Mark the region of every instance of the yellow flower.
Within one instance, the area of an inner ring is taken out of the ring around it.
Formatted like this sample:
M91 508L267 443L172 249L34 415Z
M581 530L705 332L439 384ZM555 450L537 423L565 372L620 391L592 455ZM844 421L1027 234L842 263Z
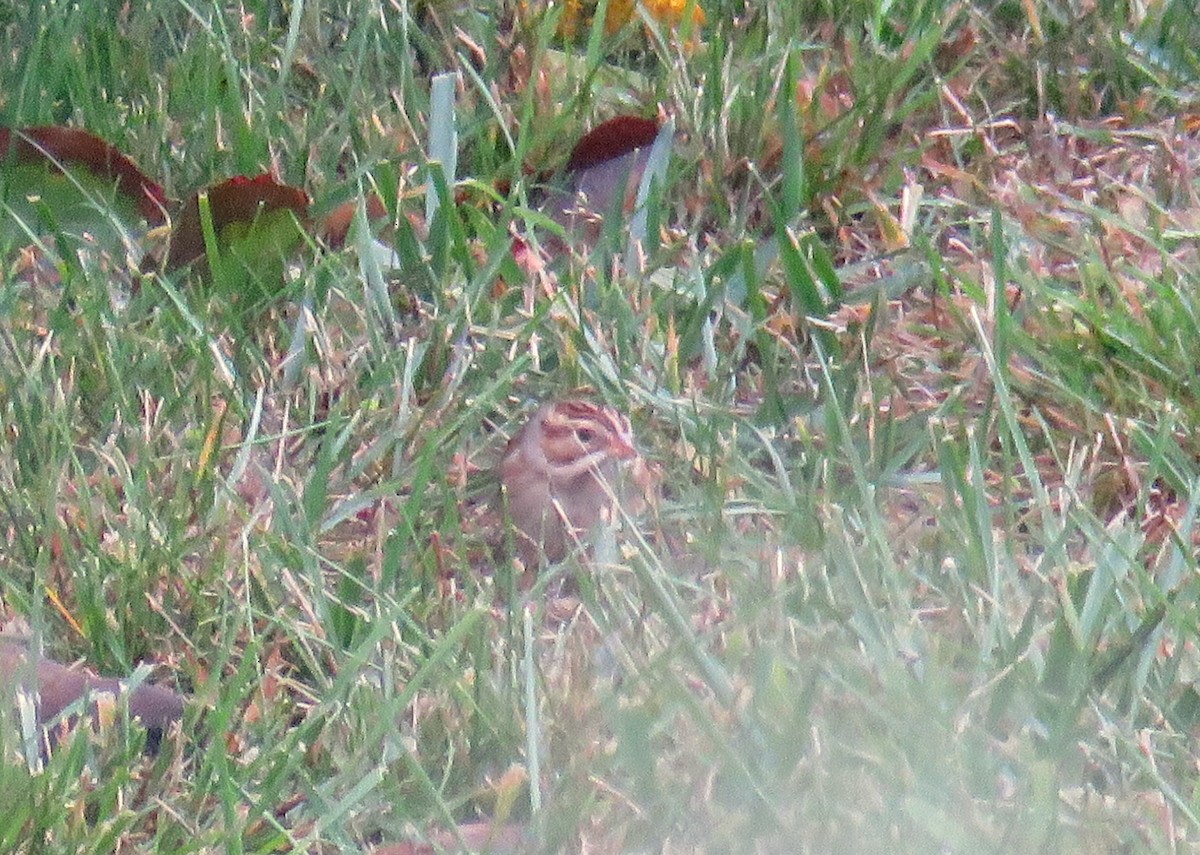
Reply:
M592 16L598 5L597 0L562 0L563 9L558 26L558 34L566 40L573 39L591 25ZM688 6L688 0L640 0L641 4L651 16L661 24L671 28L679 26L683 20L684 13ZM609 0L605 22L606 36L617 32L635 16L638 0ZM692 3L693 26L700 27L705 21L705 15L699 3Z
M672 28L680 25L688 5L687 0L643 0L643 4L649 13L662 24ZM700 26L705 22L705 14L697 1L692 6L693 25Z
M557 30L559 36L567 40L572 40L577 36L583 15L580 0L566 0L563 4L563 11L559 19Z
M610 0L605 21L605 27L606 35L612 35L633 17L635 9L635 0Z

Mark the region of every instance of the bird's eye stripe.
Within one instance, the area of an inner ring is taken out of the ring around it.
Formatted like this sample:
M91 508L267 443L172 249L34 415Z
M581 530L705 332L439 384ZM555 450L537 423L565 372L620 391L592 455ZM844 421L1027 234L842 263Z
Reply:
M580 447L593 453L610 450L624 459L634 447L631 423L625 414L611 408L582 401L564 401L549 409L544 415L542 421L542 431L548 447L545 452L548 459L567 461L578 452Z
M552 424L548 422L543 426L543 432L547 437L556 438L566 438L575 435L577 430L576 426L568 424Z

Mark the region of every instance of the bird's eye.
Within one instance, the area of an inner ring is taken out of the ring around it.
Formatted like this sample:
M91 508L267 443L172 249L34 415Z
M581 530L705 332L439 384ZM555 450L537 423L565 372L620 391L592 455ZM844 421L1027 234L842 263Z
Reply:
M576 438L584 445L590 445L595 438L595 432L589 428L578 428L576 431Z

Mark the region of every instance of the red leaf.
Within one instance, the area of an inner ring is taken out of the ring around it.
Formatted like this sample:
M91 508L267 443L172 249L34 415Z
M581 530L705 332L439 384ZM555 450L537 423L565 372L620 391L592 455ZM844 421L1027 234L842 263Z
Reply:
M620 116L604 122L582 137L573 150L566 168L568 176L567 185L549 193L541 209L585 245L594 245L600 234L603 217L610 212L618 201L627 213L634 207L637 189L649 157L649 148L659 133L659 125L656 121L632 116ZM555 238L548 238L547 244L552 253L561 250L561 245Z
M260 216L274 211L291 209L302 222L308 218L309 196L301 189L280 183L267 173L255 177L237 176L206 190L214 229L218 234L226 227L236 223L251 223ZM203 256L205 247L197 193L188 200L172 232L165 269L171 271L188 264Z
M163 189L149 178L127 157L95 135L76 128L52 126L17 129L0 128L0 150L4 155L26 163L44 161L54 168L72 164L82 165L101 177L114 180L119 191L134 201L139 212L150 225L161 225L166 221L165 210L168 203Z
M659 126L657 121L628 115L613 118L602 123L581 138L572 151L566 167L567 172L579 171L622 156L635 149L650 145L658 134Z
M336 207L322 218L320 225L320 231L329 246L336 249L344 245L357 208L357 200L350 200ZM372 222L381 220L389 214L381 198L373 192L366 195L366 211L368 220Z

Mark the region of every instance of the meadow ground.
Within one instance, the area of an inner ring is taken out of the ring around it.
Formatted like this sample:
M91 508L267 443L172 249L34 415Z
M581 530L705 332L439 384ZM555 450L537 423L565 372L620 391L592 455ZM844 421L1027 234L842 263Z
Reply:
M375 236L397 254L390 266L361 228L337 251L308 240L282 258L165 273L143 259L163 238L113 228L106 241L72 241L67 227L31 231L0 213L0 581L6 617L30 625L52 655L116 674L147 660L192 702L157 759L141 760L138 732L75 733L40 771L0 727L0 852L358 852L405 841L454 842L494 823L508 851L719 853L1180 852L1200 849L1197 494L1200 477L1200 24L1192 3L703 0L704 25L672 24L666 3L649 4L613 34L581 17L566 35L562 9L542 2L193 3L132 0L0 6L0 119L6 126L71 125L101 135L179 198L237 174L269 173L310 193L319 212L376 193L388 211ZM516 603L485 512L490 467L534 403L582 387L627 413L661 486L581 573L580 608L550 615L545 597ZM532 176L564 164L574 139L598 121L622 113L671 118L679 134L665 183L651 193L639 253L615 220L593 254L562 252L542 267L513 250L512 234L529 230ZM427 180L432 127L456 131L454 186ZM432 76L458 71L453 113L429 100ZM1 168L7 207L16 192L11 161Z

